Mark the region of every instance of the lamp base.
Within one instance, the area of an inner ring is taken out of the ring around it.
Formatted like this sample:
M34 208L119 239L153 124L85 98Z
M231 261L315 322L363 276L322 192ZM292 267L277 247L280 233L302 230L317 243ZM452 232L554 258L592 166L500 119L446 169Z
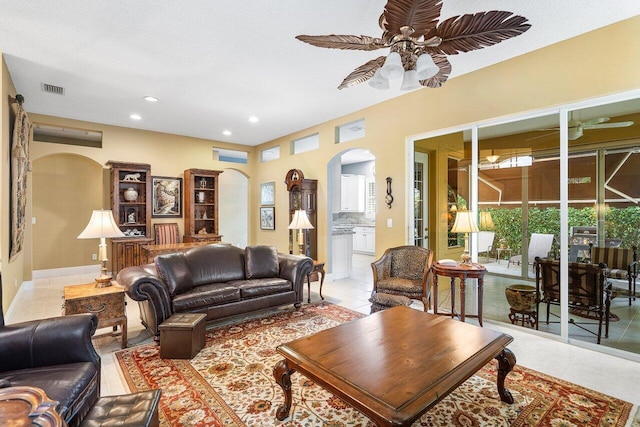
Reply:
M102 263L101 272L100 276L95 278L96 283L96 287L99 288L108 287L112 285L111 281L112 281L113 277L112 276L107 274L106 262L105 258Z
M112 276L106 275L102 275L94 279L96 283L95 287L100 288L112 286Z

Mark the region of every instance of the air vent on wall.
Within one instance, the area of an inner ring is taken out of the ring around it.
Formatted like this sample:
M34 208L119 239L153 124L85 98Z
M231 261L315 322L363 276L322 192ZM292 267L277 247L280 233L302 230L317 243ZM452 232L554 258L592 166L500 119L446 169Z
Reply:
M64 94L65 89L63 87L50 84L46 83L41 83L42 92L43 91L49 93L61 95L65 95Z

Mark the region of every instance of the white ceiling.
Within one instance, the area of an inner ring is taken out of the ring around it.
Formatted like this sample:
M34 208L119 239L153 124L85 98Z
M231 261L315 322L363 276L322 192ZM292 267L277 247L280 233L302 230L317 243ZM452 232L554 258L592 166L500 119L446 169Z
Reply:
M378 91L365 84L342 90L336 89L346 75L365 62L387 52L361 52L317 48L295 40L296 35L350 34L381 36L378 21L386 0L193 0L188 2L148 0L30 0L26 1L0 0L0 45L17 91L25 96L25 107L29 112L236 143L253 146L401 95L398 81L387 91ZM449 57L453 67L452 78L624 19L640 14L639 0L445 0L440 20L460 14L491 10L506 10L527 17L533 27L528 32L489 48ZM41 90L41 82L65 87L65 96L46 93ZM158 97L160 102L150 104L142 99L147 95ZM129 116L133 113L141 115L143 120L133 121ZM259 123L249 123L248 118L253 115L259 118ZM231 130L231 136L223 136L222 130Z

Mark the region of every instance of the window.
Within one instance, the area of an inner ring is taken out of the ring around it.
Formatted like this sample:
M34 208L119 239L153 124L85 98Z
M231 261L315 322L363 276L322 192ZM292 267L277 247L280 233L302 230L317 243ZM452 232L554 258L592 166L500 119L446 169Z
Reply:
M298 154L309 151L315 150L319 148L319 134L315 134L292 141L291 154Z
M336 127L336 143L341 143L364 137L365 135L365 119L360 119L360 120Z
M260 152L260 160L261 162L265 162L275 160L280 158L280 148L281 147L278 146L266 149L265 149Z
M247 164L248 153L244 151L217 148L213 148L213 160L223 161L228 162L236 163Z

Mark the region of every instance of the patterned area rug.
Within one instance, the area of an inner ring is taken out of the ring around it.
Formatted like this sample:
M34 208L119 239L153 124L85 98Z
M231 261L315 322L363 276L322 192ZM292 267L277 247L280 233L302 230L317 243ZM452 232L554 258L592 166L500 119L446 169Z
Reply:
M246 320L239 324L231 324L207 331L206 347L192 360L159 359L159 347L152 343L119 351L115 354L125 378L132 392L158 388L163 390L160 405L161 426L321 426L332 427L351 426L374 427L373 422L297 372L292 377L293 401L290 417L283 422L276 421L275 412L284 399L284 394L273 378L272 369L281 358L275 351L277 345L353 320L363 315L332 304L322 303L317 305L305 305L300 311L286 311ZM492 361L424 415L414 426L625 426L630 416L631 404L523 367L517 366L507 377L506 385L512 393L516 403L509 405L500 401L496 387L497 365Z

